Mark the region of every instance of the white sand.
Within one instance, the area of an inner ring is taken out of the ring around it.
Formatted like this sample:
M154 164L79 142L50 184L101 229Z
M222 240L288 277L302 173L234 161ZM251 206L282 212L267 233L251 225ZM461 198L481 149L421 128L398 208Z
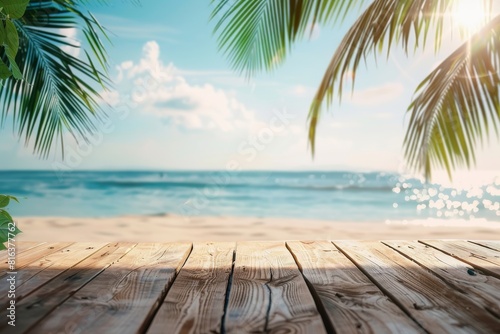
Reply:
M157 242L188 241L295 240L326 240L353 239L363 240L414 239L489 239L500 240L500 222L470 222L450 221L395 223L365 223L275 218L225 217L185 217L173 215L164 215L160 216L129 216L106 218L25 217L16 219L19 228L24 231L16 238L21 241L104 241Z

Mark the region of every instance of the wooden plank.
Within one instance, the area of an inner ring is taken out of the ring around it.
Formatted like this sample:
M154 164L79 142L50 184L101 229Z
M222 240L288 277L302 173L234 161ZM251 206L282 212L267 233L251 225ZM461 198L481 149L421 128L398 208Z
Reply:
M486 240L469 240L469 242L485 247L498 251L500 251L500 241Z
M37 246L45 243L46 242L34 241L17 241L16 244L17 253L20 253L33 248Z
M378 242L360 242L340 241L335 243L357 266L407 313L429 332L456 333L495 333L500 327L500 321L464 295L451 288L441 280L417 264L388 247Z
M420 242L435 248L445 253L465 262L482 271L497 278L500 278L500 252L467 242L460 240L449 240L445 241L441 240L420 240Z
M500 319L500 280L494 277L485 275L473 269L465 263L429 246L417 242L403 241L388 241L384 243L399 252L405 255L432 272L458 291L463 293L476 301L480 305Z
M26 252L21 253L17 258L16 261L17 268L21 268L33 262L38 260L43 257L58 251L72 244L72 242L53 242L49 243L45 243L39 246L33 248Z
M132 333L143 332L150 319L163 299L168 288L188 256L192 247L191 243L141 243L120 259L115 262L61 305L51 314L36 325L36 331L43 333L73 333L77 331L88 333Z
M108 244L102 243L101 248L89 257L74 266L44 285L16 304L16 316L18 320L15 327L8 326L6 322L0 322L0 332L5 333L23 333L30 329L67 299L111 264L125 255L135 244L123 243Z
M16 242L14 248L15 248L14 257L16 259L18 258L20 254L25 252L31 249L41 246L46 243L42 242ZM0 251L0 261L1 265L0 269L2 274L4 274L4 271L8 271L9 265L8 266L8 261L11 257L8 250L2 250L4 251ZM6 242L5 246L8 247L8 245Z
M19 254L29 250L41 245L46 244L46 242L34 241L18 241L15 243L16 253Z
M41 258L27 265L18 271L16 277L16 301L18 302L30 293L82 260L94 253L100 248L102 248L103 244L91 243L76 243ZM7 285L0 285L0 295L6 295L9 288ZM0 309L4 309L2 304Z
M227 286L232 267L234 243L195 243L188 259L175 280L149 328L148 333L165 333L167 329L172 333L219 333L221 329L221 322L224 311L224 304Z
M45 256L58 251L68 246L73 243L67 242L58 242L54 243L42 243L26 251L16 255L16 261L15 266L16 270L20 269L29 264ZM5 267L7 266L8 254L2 261L2 265ZM5 276L5 274L1 272L0 278Z
M44 242L35 242L25 241L21 241L19 242L15 242L15 253L16 257L20 254L34 248L42 245L46 243ZM8 258L8 254L7 250L2 250L4 251L0 251L0 262L3 262L2 263ZM7 242L4 246L8 247Z
M236 259L225 320L225 329L227 333L258 333L262 332L305 333L326 333L325 328L312 296L291 254L283 242L242 242L237 244Z
M19 254L23 252L28 250L45 243L46 242L32 241L16 241L15 243L16 253Z
M338 251L332 243L327 241L319 241L305 242L295 241L286 243L295 258L303 274L314 288L322 303L336 333L419 333L423 330L372 283L345 255ZM388 314L392 315L389 322L387 318Z

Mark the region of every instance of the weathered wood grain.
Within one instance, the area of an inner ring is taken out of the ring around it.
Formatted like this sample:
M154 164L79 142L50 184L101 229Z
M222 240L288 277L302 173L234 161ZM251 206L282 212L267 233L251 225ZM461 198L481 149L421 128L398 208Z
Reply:
M236 259L225 319L225 329L227 333L326 333L325 328L312 296L291 254L285 246L284 242L242 242L237 244Z
M500 326L500 280L497 272L500 256L499 241L438 241L336 242L337 247L329 242L244 242L237 245L236 262L232 271L234 243L197 244L192 260L189 256L190 244L146 244L54 243L50 244L20 243L17 253L17 281L16 328L9 327L6 321L0 323L0 333L143 333L149 329L151 333L219 333L276 332L299 333L364 333L417 332L421 329L433 333L497 333ZM0 283L0 294L5 294L5 287ZM0 308L6 305L2 298Z
M53 312L39 323L36 327L36 332L49 333L132 333L143 332L150 316L156 310L180 268L184 263L191 250L191 243L170 243L166 244L152 243L141 243L111 265L57 308L57 312Z
M8 326L6 322L0 322L0 332L5 333L23 333L30 329L62 303L106 268L112 263L125 255L131 249L134 244L125 243L107 244L103 243L100 249L96 247L96 252L60 275L48 282L15 305L17 318L22 320L16 322L16 327Z
M58 242L56 243L46 243L40 244L32 248L28 251L16 254L15 265L16 271L35 261L39 260L39 259L58 251L72 244L71 242ZM3 266L6 266L8 258L6 257L3 261ZM0 278L7 276L4 272L0 273Z
M29 250L33 249L37 247L41 247L41 246L46 243L42 242L15 242L13 254L12 255L12 251L7 249L0 251L0 277L4 277L6 271L9 271L9 266L8 262L12 257L14 255L15 260L23 253ZM5 245L6 247L10 247L6 242ZM16 263L16 267L18 267L17 265Z
M343 254L329 241L319 241L307 242L293 241L286 244L294 256L303 274L313 287L320 299L336 333L416 333L423 332L421 328L385 295ZM391 314L391 321L387 321L387 314Z
M34 248L41 245L46 243L47 242L31 241L17 241L15 242L16 254L20 254L26 251Z
M468 242L460 240L420 240L420 242L435 248L443 252L467 263L484 272L497 278L500 278L500 252Z
M462 294L450 287L441 280L416 263L412 261L390 248L378 242L360 242L340 241L334 243L374 282L403 309L425 329L429 332L458 333L493 333L500 328L499 320L488 313L481 307Z
M30 249L34 249L33 248L46 243L47 242L35 241L16 241L15 243L16 251L18 254Z
M235 243L195 243L188 259L169 290L165 299L161 305L147 333L219 333L221 328L221 320L223 316L225 296L229 277L231 272Z
M72 267L77 263L94 253L95 251L104 246L102 243L74 243L62 249L41 258L25 266L17 271L16 280L17 287L16 292L16 300L18 302L30 293L60 274ZM0 285L0 295L6 295L8 289L7 285ZM4 309L5 304L1 303L0 309Z
M24 241L20 242L15 242L15 252L16 258L20 254L27 251L39 246L40 246L46 243L44 242L37 242ZM3 250L1 251L0 252L0 262L4 263L4 262L9 256L7 250ZM8 247L8 243L5 243L5 246Z
M17 241L16 244L16 252L19 254L23 252L28 250L33 249L33 248L46 243L47 242L33 241Z
M432 272L458 291L463 293L478 302L477 303L500 319L500 280L496 278L481 273L475 270L469 265L429 246L413 241L387 241L383 243L405 255Z
M469 241L469 242L482 246L498 251L500 251L500 241L486 240L480 240L476 241Z

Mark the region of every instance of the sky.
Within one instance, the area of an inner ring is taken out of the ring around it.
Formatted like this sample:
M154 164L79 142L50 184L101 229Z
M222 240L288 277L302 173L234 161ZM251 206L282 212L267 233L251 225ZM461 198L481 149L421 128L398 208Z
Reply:
M212 8L209 1L122 0L106 5L94 5L88 8L110 32L111 43L108 47L114 90L102 92L103 105L107 105L108 118L88 144L78 145L69 138L66 142L66 158L63 162L59 154L44 161L32 155L32 148L19 141L8 121L0 131L1 169L55 169L74 170L97 169L124 170L238 169L249 170L321 170L406 171L401 149L408 117L405 112L419 82L449 53L459 44L445 38L442 52L436 55L431 48L406 56L400 51L394 52L389 59L378 57L377 63L371 58L357 73L354 90L345 94L340 105L336 100L329 111L323 114L317 133L317 150L313 160L307 141L307 115L310 103L329 61L340 41L355 17L348 17L344 24L335 26L313 26L311 36L296 44L282 66L270 73L260 73L248 80L232 70L229 62L219 50L213 30L214 22L209 21ZM500 171L498 139L479 150L476 171ZM71 38L82 39L82 34L76 30L64 32ZM78 55L81 50L70 50Z

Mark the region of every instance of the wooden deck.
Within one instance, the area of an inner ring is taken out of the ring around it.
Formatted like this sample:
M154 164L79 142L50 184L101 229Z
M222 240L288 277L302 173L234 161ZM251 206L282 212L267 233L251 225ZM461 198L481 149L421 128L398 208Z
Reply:
M0 333L321 333L500 333L500 241L423 240L412 241L357 242L353 241L198 243L109 243L21 243L17 245L16 327L9 326L6 319L8 287L5 265L0 274L1 315ZM6 263L7 253L0 252L1 263Z

